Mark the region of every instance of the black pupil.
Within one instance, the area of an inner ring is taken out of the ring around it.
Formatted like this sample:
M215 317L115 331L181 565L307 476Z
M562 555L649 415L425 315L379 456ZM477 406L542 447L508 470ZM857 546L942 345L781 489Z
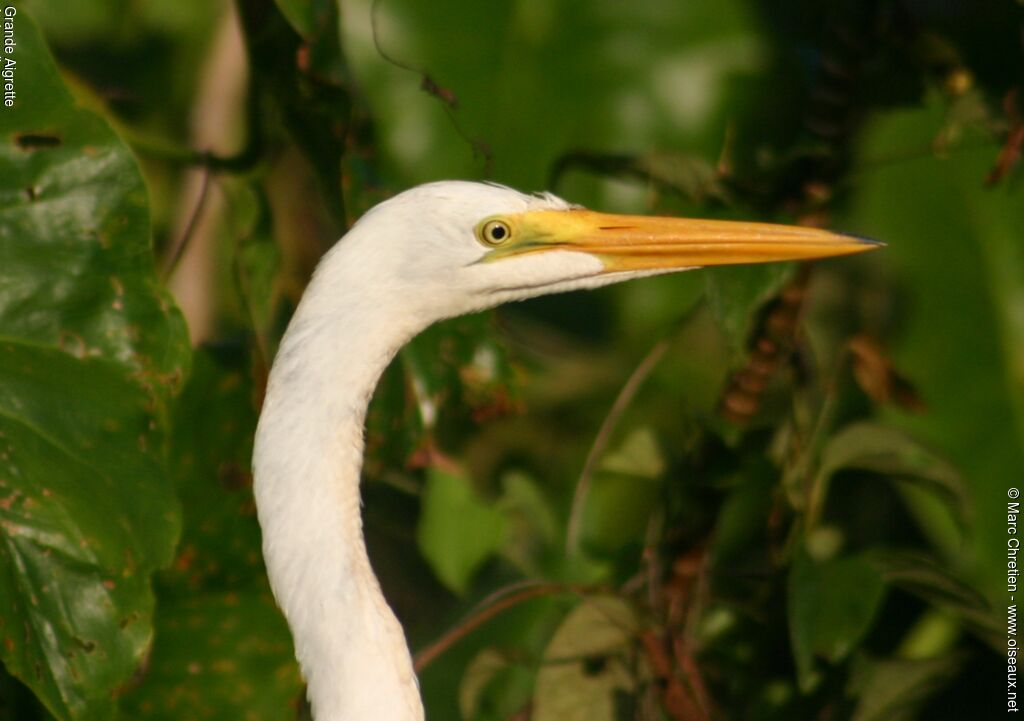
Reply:
M501 240L505 238L507 232L505 227L499 224L496 224L491 227L490 235L493 240Z

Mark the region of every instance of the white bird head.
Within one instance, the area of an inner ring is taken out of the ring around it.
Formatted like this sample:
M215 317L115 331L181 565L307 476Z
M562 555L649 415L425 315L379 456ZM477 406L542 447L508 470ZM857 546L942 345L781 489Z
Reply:
M377 302L401 301L407 313L420 317L420 325L508 302L556 292L597 287L628 279L713 265L812 259L860 252L879 245L873 241L812 228L756 223L605 214L583 209L550 194L527 195L500 185L461 181L442 181L419 186L389 199L367 212L329 255L323 266L344 266L373 281L388 297Z

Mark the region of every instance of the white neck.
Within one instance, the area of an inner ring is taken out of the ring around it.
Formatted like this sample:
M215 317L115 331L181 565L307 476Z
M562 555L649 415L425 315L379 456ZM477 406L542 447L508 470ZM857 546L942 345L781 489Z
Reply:
M308 289L282 342L272 370L254 447L254 489L263 536L264 554L273 592L289 623L316 721L422 721L424 713L409 652L401 627L387 605L369 563L362 533L359 485L363 446L363 428L367 404L381 373L399 347L420 330L415 320L387 308L388 299L378 297L362 269L343 262L324 262Z

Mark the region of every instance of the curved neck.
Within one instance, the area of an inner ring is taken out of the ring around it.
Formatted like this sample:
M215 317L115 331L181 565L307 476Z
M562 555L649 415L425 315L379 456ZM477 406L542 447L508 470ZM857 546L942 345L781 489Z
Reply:
M338 278L319 271L293 318L274 363L254 446L254 487L268 573L274 594L288 621L316 721L422 721L424 714L408 649L401 627L386 603L368 560L362 530L359 485L363 448L363 428L368 401L381 374L400 346L419 330L400 314L390 313L359 278Z

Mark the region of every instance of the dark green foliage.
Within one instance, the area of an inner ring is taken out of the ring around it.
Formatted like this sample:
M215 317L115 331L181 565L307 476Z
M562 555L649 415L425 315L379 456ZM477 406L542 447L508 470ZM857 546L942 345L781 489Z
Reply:
M168 405L188 366L183 322L154 274L144 188L130 152L101 118L74 106L30 18L18 17L19 81L35 102L24 102L0 116L0 154L3 164L0 233L0 536L0 653L9 672L29 686L57 719L107 719L115 712L115 696L140 665L151 641L153 602L149 574L170 561L180 525L179 505L162 468Z
M175 460L172 475L185 510L183 528L175 562L157 577L159 609L155 641L143 681L126 695L122 703L129 718L216 718L230 712L261 719L278 719L290 716L301 706L302 689L292 657L291 638L270 594L260 553L260 538L251 491L249 463L256 420L256 402L249 364L241 347L197 352L192 376L178 401L168 455Z

